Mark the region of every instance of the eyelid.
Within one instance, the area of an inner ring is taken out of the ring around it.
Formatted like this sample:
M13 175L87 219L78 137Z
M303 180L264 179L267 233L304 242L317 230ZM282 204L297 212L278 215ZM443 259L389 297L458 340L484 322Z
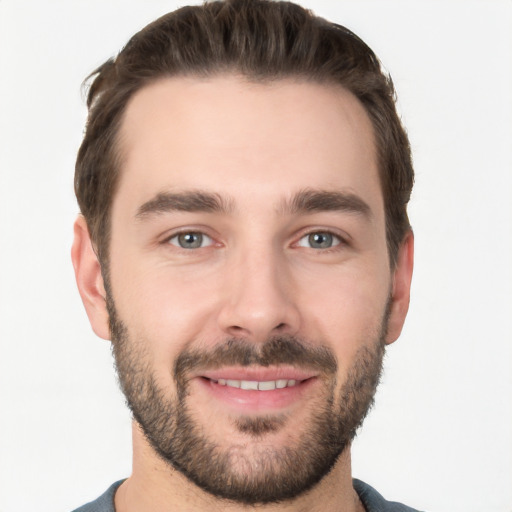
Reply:
M211 237L210 237L204 233L196 231L183 231L185 232L178 233L174 235L167 239L167 243L169 243L174 246L181 249L192 250L207 247L213 245L213 241ZM174 243L173 242L174 239L178 239L181 235L185 235L187 234L201 235L202 239L201 241L201 245L198 247L185 248L178 243L180 242Z
M301 244L301 241L313 234L329 234L334 238L337 243L334 244L330 247L323 249L316 248L315 250L320 251L325 251L334 250L340 246L345 246L349 245L350 236L340 233L339 231L328 228L315 227L302 232L295 243L292 245L300 247L312 248L305 244Z
M204 237L202 238L207 240L207 244L199 247L196 249L209 247L215 245L223 245L217 242L215 237L207 233L208 230L202 226L192 226L188 227L179 228L167 234L162 238L160 243L163 245L169 244L178 249L190 251L192 249L186 249L178 244L180 243L172 243L171 240L175 239L181 235L189 233L192 234L200 234ZM337 243L334 244L330 247L322 250L327 251L333 249L341 245L346 246L350 244L350 236L346 234L341 233L337 230L330 228L313 227L303 230L291 246L308 247L300 243L303 240L315 233L331 235ZM319 251L323 249L317 249Z
M181 250L191 251L192 249L187 249L179 245L179 243L172 243L171 240L175 239L181 235L188 234L199 234L203 236L203 240L205 239L209 240L207 244L195 249L203 249L217 244L216 238L211 234L208 233L209 230L202 226L187 226L178 228L166 233L160 240L159 244L164 245L170 245L175 248Z

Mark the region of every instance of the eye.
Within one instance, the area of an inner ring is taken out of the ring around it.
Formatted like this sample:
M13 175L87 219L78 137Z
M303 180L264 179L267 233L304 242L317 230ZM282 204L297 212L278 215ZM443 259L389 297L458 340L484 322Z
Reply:
M316 249L328 249L336 246L341 244L342 240L337 236L329 232L321 231L310 233L304 236L299 240L298 245L302 247L306 247Z
M168 239L168 243L175 246L185 249L196 249L212 245L213 241L210 237L200 232L182 232Z

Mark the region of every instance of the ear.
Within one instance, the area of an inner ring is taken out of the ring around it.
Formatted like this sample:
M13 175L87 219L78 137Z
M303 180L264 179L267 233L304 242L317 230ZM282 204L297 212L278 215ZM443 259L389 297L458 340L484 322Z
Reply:
M83 216L79 215L74 225L74 239L71 254L77 285L90 322L93 330L98 336L104 339L110 339L109 318L106 305L106 294L99 261L93 247L86 222Z
M398 338L402 330L409 307L410 295L410 290L413 270L414 256L414 237L412 231L409 231L400 245L396 266L393 275L393 285L391 299L390 314L386 339L386 344L391 344Z

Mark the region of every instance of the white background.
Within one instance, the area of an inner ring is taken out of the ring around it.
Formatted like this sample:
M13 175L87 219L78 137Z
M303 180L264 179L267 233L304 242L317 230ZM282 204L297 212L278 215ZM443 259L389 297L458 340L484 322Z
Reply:
M389 349L385 377L374 408L354 446L354 475L376 487L384 496L433 512L512 512L512 206L512 4L511 0L459 1L406 0L354 1L303 0L315 12L350 27L372 46L393 76L399 95L399 104L413 145L417 180L410 211L416 234L417 251L411 310L402 338ZM116 384L108 342L97 340L90 329L77 292L69 256L76 206L72 189L74 161L86 114L79 84L87 74L122 47L132 33L178 4L174 1L80 0L0 0L0 511L67 511L101 494L110 483L129 474L131 461L130 419Z

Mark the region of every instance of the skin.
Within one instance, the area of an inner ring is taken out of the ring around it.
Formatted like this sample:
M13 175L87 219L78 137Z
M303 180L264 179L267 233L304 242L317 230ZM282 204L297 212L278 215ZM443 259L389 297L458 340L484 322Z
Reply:
M169 370L180 351L189 347L210 349L229 337L239 337L260 345L272 335L287 334L319 342L331 349L339 362L335 389L339 391L358 350L376 339L387 303L391 299L386 344L398 338L408 309L413 260L413 237L409 232L401 246L396 267L391 269L386 245L383 197L379 182L371 122L357 99L339 87L287 80L264 84L250 83L236 76L227 75L208 79L178 78L161 80L140 90L129 103L121 130L122 175L113 203L110 255L110 284L117 311L133 338L146 341L148 362L160 387L172 396L176 389ZM134 421L133 434L134 450L133 473L116 494L117 512L184 510L245 510L241 505L217 501L160 460ZM232 419L242 414L254 416L276 410L272 404L245 407L215 398L200 383L193 380L187 400L198 421L218 444L229 449L230 443L242 443L249 457L258 440L235 429ZM104 283L84 219L77 218L72 255L79 289L94 331L102 338L110 338ZM350 451L346 449L331 472L314 489L290 502L257 507L262 510L354 511L362 509L351 484ZM314 404L321 400L322 386L314 384L280 410L289 418L281 429L264 439L272 447L293 446L304 422L315 412ZM140 208L162 193L181 193L199 189L220 196L229 207L223 211L167 211L140 215ZM335 192L357 198L368 207L366 211L292 211L285 205L303 190ZM177 232L204 232L208 238L199 249L183 249L177 245ZM334 233L334 246L323 250L309 246L309 233Z

